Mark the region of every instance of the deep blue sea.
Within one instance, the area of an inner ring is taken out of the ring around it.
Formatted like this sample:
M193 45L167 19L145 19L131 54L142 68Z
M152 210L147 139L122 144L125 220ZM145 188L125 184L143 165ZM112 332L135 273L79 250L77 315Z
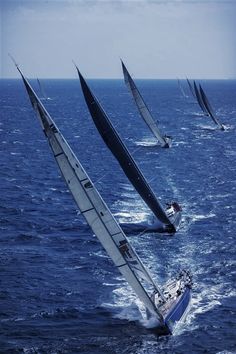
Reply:
M101 103L158 197L163 204L172 200L178 201L183 207L183 218L180 229L173 237L152 233L139 235L132 233L132 224L150 219L151 213L132 187L98 133L89 114L82 95L79 80L40 80L48 99L42 101L71 146L109 207L119 222L131 223L128 238L160 286L183 267L192 271L194 282L192 304L185 322L180 324L172 336L156 337L148 328L139 311L140 303L111 261L79 212L60 174L35 113L32 108L21 80L0 80L0 131L1 165L0 177L1 189L0 218L0 353L20 353L151 354L156 353L173 354L194 353L225 354L236 353L236 247L235 240L236 218L236 81L202 81L202 85L221 122L226 125L226 131L217 130L211 119L202 116L201 111L183 82L184 88L189 97L182 97L176 80L137 80L138 85L162 132L174 136L172 149L163 149L156 145L154 139L145 124L139 116L133 101L122 80L89 80L90 86ZM31 84L40 95L36 80L30 80Z

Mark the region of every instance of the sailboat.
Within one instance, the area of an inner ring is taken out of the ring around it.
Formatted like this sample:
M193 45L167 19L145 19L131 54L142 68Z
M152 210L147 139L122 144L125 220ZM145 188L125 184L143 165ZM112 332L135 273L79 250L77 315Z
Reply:
M160 131L157 125L152 116L150 111L147 106L136 85L133 80L128 71L122 60L121 59L123 73L126 86L132 95L141 116L155 137L160 143L163 148L169 148L171 145L172 140L170 136L165 135L163 136Z
M204 114L204 115L209 116L209 114L207 110L203 101L202 96L199 91L195 81L194 79L194 89L197 101Z
M92 92L80 72L77 66L76 66L85 100L93 120L99 132L108 148L109 148L118 161L121 167L131 183L158 220L159 220L150 225L145 225L144 229L148 231L152 231L173 233L176 232L181 220L182 209L177 202L168 203L166 209L164 209L156 197L138 166L112 124L109 118Z
M225 129L224 125L220 123L215 114L213 108L212 108L208 99L205 93L200 84L199 85L199 89L194 79L194 86L192 89L192 86L188 79L187 79L189 86L191 90L193 89L194 91L194 96L197 100L197 101L203 112L205 116L210 116L215 124L222 130L226 130Z
M204 104L205 108L209 115L212 119L215 124L222 130L225 130L225 128L223 124L221 124L216 116L212 107L205 93L200 84L199 83L199 87L202 100Z
M41 96L41 101L42 99L45 100L51 100L49 96L48 98L43 87L39 79L37 77L37 81L39 88Z
M183 97L187 98L188 97L185 92L182 86L179 78L177 78L179 88L181 93L182 93Z
M188 84L190 91L193 97L196 98L196 95L193 87L189 79L187 77L186 80Z
M188 271L181 271L176 278L170 280L162 287L158 286L153 280L149 272L145 267L137 254L128 241L127 238L105 203L86 172L49 114L16 63L15 64L22 78L30 100L40 122L51 149L65 182L82 214L117 268L126 280L134 292L144 305L147 311L148 315L156 320L155 331L160 334L169 334L173 333L174 327L185 315L190 302L192 281L191 276Z

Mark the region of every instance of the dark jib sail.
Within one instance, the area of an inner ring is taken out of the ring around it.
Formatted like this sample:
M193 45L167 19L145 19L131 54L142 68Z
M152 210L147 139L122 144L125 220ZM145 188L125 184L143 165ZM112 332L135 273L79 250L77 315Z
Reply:
M152 211L158 220L160 220L166 227L165 231L172 232L176 232L176 226L169 217L157 199L137 165L119 136L108 117L96 98L91 91L82 75L76 66L84 96L91 115L96 126L104 141L113 154L117 159L124 172L134 187Z
M199 85L200 92L202 99L202 100L210 116L214 122L215 124L219 126L221 130L225 130L224 126L220 123L215 115L215 114L210 104L210 102L209 102L207 97L200 84Z
M209 114L206 108L201 95L197 87L195 80L194 81L194 88L196 96L198 103L202 110L205 115L209 116Z

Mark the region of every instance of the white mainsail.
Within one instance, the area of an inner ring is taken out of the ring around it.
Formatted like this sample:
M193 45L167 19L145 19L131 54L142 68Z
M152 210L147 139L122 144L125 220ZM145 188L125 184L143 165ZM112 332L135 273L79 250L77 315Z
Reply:
M166 139L162 135L148 108L141 95L138 89L128 71L122 60L121 60L124 77L125 83L132 95L139 111L141 116L149 128L156 138L161 144L164 147L167 143Z
M121 273L125 278L133 290L149 311L157 316L161 323L163 322L163 316L158 310L153 301L150 294L155 293L159 294L160 298L165 301L164 296L161 291L154 282L134 250L128 242L127 238L88 176L81 164L62 135L51 117L33 90L27 79L23 75L16 63L16 66L21 75L30 99L32 105L36 112L60 169L66 183L72 194L77 205L91 228Z

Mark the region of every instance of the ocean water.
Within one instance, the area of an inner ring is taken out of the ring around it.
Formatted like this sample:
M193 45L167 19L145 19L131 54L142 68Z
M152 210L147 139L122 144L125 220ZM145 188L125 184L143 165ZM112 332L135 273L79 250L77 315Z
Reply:
M140 312L141 305L111 261L79 212L61 177L36 116L32 108L21 80L0 80L0 146L1 150L0 257L0 353L79 353L106 354L198 353L223 354L236 353L235 299L236 263L235 229L236 225L236 150L235 145L236 107L236 81L203 81L202 84L220 121L226 125L226 131L217 130L210 118L203 117L199 108L183 82L188 98L182 96L176 81L138 80L137 83L155 118L159 120L161 131L174 137L172 149L162 149L156 145L153 137L140 117L122 80L89 80L89 84L100 101L158 197L163 204L175 199L183 206L183 218L180 229L174 236L160 235L153 233L139 235L132 233L132 225L137 222L150 220L151 213L134 190L99 135L89 114L82 95L79 80L42 80L41 83L48 98L43 101L48 110L119 222L131 223L128 238L160 286L183 267L192 271L194 282L191 308L185 321L177 326L173 336L158 337L149 329ZM36 80L29 80L40 96Z

